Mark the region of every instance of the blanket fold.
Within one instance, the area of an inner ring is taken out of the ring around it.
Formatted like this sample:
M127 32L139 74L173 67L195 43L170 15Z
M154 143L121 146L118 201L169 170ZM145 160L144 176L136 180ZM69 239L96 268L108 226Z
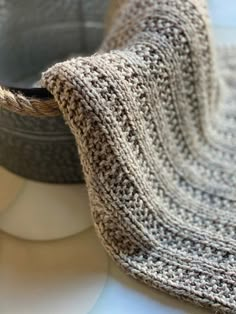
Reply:
M76 140L88 190L92 214L97 232L108 253L127 273L151 286L182 298L211 308L218 313L236 313L236 153L236 51L228 48L218 53L216 62L209 27L206 5L202 0L129 0L124 3L100 49L94 56L75 58L55 65L45 72L42 79L43 84L54 96Z

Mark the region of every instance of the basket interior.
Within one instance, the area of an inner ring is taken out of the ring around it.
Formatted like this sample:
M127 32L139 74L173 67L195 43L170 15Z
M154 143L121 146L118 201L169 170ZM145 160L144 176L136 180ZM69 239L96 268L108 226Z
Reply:
M10 0L0 0L0 83L3 85L25 88L31 88L40 78L41 72L54 63L60 61L64 60L73 55L88 55L97 50L104 36L104 21L108 6L109 0L59 0L55 1L35 0L25 0L22 6L22 1Z

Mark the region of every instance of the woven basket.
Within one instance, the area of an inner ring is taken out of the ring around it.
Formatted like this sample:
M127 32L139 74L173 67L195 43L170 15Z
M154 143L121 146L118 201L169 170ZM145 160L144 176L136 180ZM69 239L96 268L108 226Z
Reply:
M109 0L61 0L55 1L33 0L25 0L24 5L19 1L9 0L4 2L0 0L0 90L0 165L15 173L30 179L55 183L74 183L84 181L73 136L65 124L56 104L49 93L43 88L33 87L40 78L40 73L55 62L64 60L73 55L88 55L95 52L103 38L104 28L104 19Z

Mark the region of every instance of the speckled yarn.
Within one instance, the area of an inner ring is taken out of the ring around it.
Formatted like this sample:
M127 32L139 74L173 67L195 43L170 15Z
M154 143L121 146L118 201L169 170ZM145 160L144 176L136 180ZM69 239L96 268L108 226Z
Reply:
M111 256L127 273L151 286L182 298L211 308L218 313L236 313L236 129L236 77L231 73L236 72L235 52L228 48L218 54L221 73L215 65L208 25L207 11L203 0L130 0L125 3L98 53L90 57L81 57L57 64L43 74L43 83L54 96L77 142L89 193L94 224L104 246Z

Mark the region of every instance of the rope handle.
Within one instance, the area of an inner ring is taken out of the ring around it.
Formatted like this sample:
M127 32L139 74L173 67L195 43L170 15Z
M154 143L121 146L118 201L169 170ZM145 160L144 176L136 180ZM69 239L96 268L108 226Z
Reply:
M31 116L36 117L52 117L56 116L61 115L60 111L57 104L53 98L42 99L34 97L28 97L24 96L21 92L17 91L16 92L0 86L0 109L2 108L7 110L18 114Z

